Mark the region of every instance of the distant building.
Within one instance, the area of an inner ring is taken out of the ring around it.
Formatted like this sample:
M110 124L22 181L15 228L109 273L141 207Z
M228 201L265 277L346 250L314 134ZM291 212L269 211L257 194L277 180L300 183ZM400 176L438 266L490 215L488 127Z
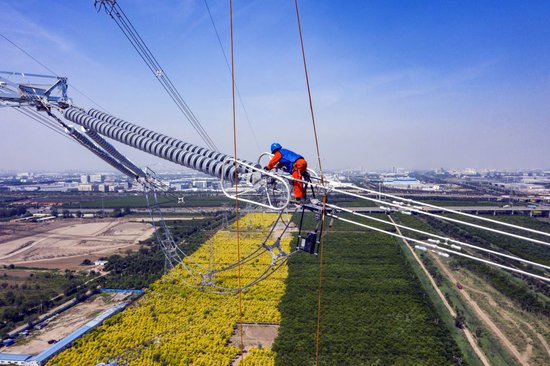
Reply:
M210 182L211 186L211 188L217 190L221 189L221 182L219 181L212 181L214 182Z
M16 176L17 179L25 179L25 180L33 177L33 175L32 173L24 172L20 172L22 173L18 173Z
M440 190L440 186L436 184L430 184L421 182L416 179L409 177L394 177L396 178L385 179L381 182L384 186L389 187L396 189L410 189L428 191L436 191Z
M477 169L470 168L466 168L468 169L464 169L461 171L462 175L469 176L473 175L477 175L479 173L475 170Z
M208 187L208 182L205 180L198 180L193 182L193 186L197 188L204 189Z
M188 181L186 182L181 182L183 183L179 184L179 188L180 190L187 189L191 188L192 186L192 182Z
M44 222L48 221L55 220L56 217L54 216L44 216L46 217L41 217L36 219L35 221L38 222Z
M0 353L0 364L5 365L27 365L27 361L33 356L29 354L18 354Z
M101 192L110 192L114 191L114 187L110 185L106 184L99 184L98 186L98 190Z
M90 176L88 175L81 175L80 180L82 184L86 184L90 182Z
M103 183L104 181L104 176L100 174L89 175L90 181L88 182L93 183Z
M78 187L78 191L85 192L89 192L98 191L98 185L96 184L80 184Z

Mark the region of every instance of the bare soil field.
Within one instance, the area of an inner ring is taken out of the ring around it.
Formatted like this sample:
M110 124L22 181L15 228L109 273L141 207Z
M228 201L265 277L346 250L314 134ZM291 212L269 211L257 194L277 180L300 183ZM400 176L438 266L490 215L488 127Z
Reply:
M50 340L59 340L65 337L116 303L125 299L130 294L121 293L114 295L107 295L97 296L92 300L81 303L66 311L50 321L45 328L39 330L35 330L27 337L22 339L13 346L9 348L9 353L22 353L35 355L52 346L47 342Z
M274 341L278 333L279 325L275 324L247 323L242 324L243 330L243 341L244 351L246 352L253 348L271 348ZM233 346L240 347L240 325L238 324L230 340L229 344Z
M164 215L164 220L169 221L181 221L200 220L206 218L203 216L191 216L193 217L185 216L174 216ZM128 223L129 222L144 222L151 221L151 217L147 216L131 216L127 218ZM153 221L157 222L161 220L157 217L153 217Z
M13 264L23 266L46 268L75 268L85 259L95 260L100 257L128 250L137 249L138 242L149 238L153 233L153 229L150 224L138 222L128 222L122 219L116 219L89 221L74 219L62 220L49 223L4 223L0 225L0 265L6 265Z
M235 366L241 364L246 364L245 359L249 351L253 348L271 348L278 333L279 325L275 324L249 323L242 323L242 334L243 352L233 359L230 365ZM229 341L229 346L232 346L240 348L241 342L240 329L241 325L238 323Z

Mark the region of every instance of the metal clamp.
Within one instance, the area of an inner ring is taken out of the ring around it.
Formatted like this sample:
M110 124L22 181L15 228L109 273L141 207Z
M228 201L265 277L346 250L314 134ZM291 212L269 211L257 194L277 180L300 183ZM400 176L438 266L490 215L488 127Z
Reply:
M239 193L243 195L254 192L261 194L263 192L268 203L267 204L246 198L239 197L238 199L244 202L250 203L264 208L273 210L280 211L287 207L290 200L290 188L287 182L287 180L276 174L262 170L263 169L233 158L228 158L223 165L221 181L221 187L222 191L228 198L237 199L237 196L233 193L228 192L225 188L225 179L227 170L234 166L235 166L237 172L239 166L245 169L242 169L251 173L240 173L240 178L246 174L248 179L246 183L245 190ZM280 183L283 187L282 191L283 197L282 204L276 205L270 196L268 188L268 177L271 183ZM239 192L239 188L237 186L237 191Z

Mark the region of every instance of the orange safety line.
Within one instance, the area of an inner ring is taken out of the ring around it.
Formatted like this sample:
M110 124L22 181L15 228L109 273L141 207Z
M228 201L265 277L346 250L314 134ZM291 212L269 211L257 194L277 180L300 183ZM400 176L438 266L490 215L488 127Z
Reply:
M237 270L239 301L240 340L241 358L241 362L243 366L245 365L244 358L243 326L243 315L242 292L241 286L240 241L239 209L238 192L237 154L237 140L236 117L235 90L234 63L233 32L233 15L232 0L229 1L230 9L230 44L231 66L232 94L232 111L233 133L234 155L234 172L235 194L236 227L237 241Z
M325 226L325 210L327 202L327 197L326 193L323 197L323 206L321 222L321 236L319 246L319 259L320 263L319 274L318 295L317 302L317 318L316 341L315 365L318 366L319 362L319 343L321 331L320 329L321 315L321 296L323 285L323 276L324 248L323 244L324 240Z
M319 258L320 262L319 273L319 281L317 295L317 323L316 328L315 361L315 365L318 366L319 362L319 343L321 331L320 329L321 319L321 298L323 283L323 250L324 236L325 216L327 200L326 192L323 197L322 215L321 222L321 236L319 244ZM320 151L315 120L311 91L308 74L307 65L304 46L298 4L298 0L294 0L298 26L303 62L309 101L310 110L316 147L320 174L321 184L324 184L324 178L320 155Z
M298 26L303 62L307 88L308 94L310 111L314 133L317 155L320 172L321 184L323 184L324 177L323 175L320 156L320 152L315 121L315 118L313 106L310 86L307 67L306 59L303 40L299 13L298 6L298 0L295 0L295 4Z

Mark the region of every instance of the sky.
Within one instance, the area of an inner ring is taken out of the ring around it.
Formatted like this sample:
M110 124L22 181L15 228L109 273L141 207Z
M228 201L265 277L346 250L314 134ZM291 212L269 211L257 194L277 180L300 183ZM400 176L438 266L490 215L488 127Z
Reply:
M347 1L299 0L299 7L323 169L357 169L380 170L396 167L408 169L550 169L550 97L550 1ZM175 106L109 16L94 9L93 0L1 0L0 5L0 32L69 82L69 94L75 105L90 109L98 105L115 116L189 142L204 145L198 135ZM253 161L275 141L305 156L312 168L318 165L293 0L234 0L234 39L235 79L244 105L237 101L237 157ZM118 0L119 4L220 150L227 153L233 152L231 77L203 0ZM90 171L111 169L85 149L9 108L0 108L0 170ZM0 70L51 74L0 36ZM229 0L207 0L224 46L229 56ZM157 170L174 169L174 165L122 145L117 145L132 161Z

